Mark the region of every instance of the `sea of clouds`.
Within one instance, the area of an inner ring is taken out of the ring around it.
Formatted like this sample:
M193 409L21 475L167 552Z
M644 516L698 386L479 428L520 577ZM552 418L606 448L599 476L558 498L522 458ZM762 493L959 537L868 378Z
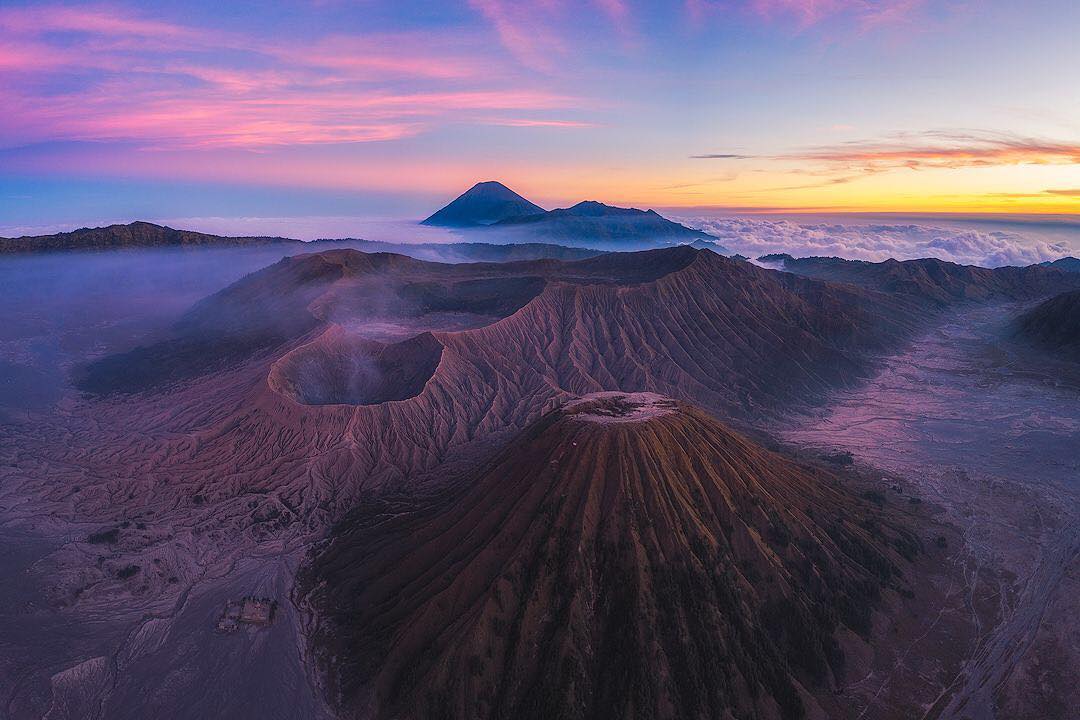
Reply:
M731 251L752 258L771 253L788 253L796 257L832 256L871 261L880 261L891 258L899 260L929 257L960 263L992 267L1033 264L1066 256L1074 252L1067 243L1010 231L938 226L918 223L880 224L801 223L786 219L738 216L724 217L681 217L679 221L717 237L719 243Z

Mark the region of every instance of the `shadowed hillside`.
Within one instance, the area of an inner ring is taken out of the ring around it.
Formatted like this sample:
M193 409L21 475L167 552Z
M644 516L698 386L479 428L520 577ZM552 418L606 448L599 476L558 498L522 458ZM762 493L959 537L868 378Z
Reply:
M1021 316L1017 321L1016 330L1017 336L1048 350L1080 361L1080 290L1061 294L1045 301Z
M1080 258L1073 257L1069 256L1052 261L1043 262L1042 265L1059 269L1070 272L1076 272L1080 273Z
M1033 299L1071 288L1080 287L1080 278L1055 267L1042 266L985 268L958 264L931 258L901 261L891 259L877 263L830 257L795 258L785 254L760 257L763 262L781 263L783 270L812 278L852 284L921 301L935 307L943 307L956 302L998 300L1024 300Z

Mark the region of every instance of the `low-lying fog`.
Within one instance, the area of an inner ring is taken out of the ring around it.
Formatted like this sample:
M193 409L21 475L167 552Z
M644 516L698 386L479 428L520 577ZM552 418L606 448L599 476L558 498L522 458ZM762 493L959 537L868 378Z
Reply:
M1058 216L1040 216L924 214L802 214L739 215L682 209L669 212L672 219L715 236L718 242L733 252L752 258L771 253L788 253L797 257L816 256L833 256L877 262L891 258L901 260L931 257L953 262L991 267L1034 264L1070 255L1080 255L1080 223L1074 218Z
M187 251L177 250L134 250L86 254L68 253L0 258L0 296L5 320L0 326L0 408L39 408L56 401L73 365L87 359L134 346L164 328L199 299L222 288L246 274L299 250L292 247Z
M346 243L320 243L310 248L293 244L247 248L184 250L128 250L93 253L58 253L42 255L0 257L0 303L4 309L0 332L0 420L6 412L47 407L58 399L74 367L89 359L124 351L152 340L195 303L246 275L292 254L350 246ZM430 245L416 255L424 259L454 261L452 256L441 257Z

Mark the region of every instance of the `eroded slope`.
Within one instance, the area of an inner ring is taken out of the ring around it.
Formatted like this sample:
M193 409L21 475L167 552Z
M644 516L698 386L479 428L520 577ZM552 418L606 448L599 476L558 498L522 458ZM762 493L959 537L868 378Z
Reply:
M1061 294L1045 301L1023 314L1017 321L1015 330L1018 337L1050 351L1080 361L1080 290Z
M544 417L515 439L477 476L405 513L394 502L365 505L341 524L301 581L322 620L313 638L329 673L331 690L347 716L382 718L564 718L802 717L820 689L836 687L844 673L844 657L833 634L841 625L865 635L882 588L898 583L902 557L916 554L919 542L872 506L851 496L829 475L794 464L751 443L700 411L653 394L600 393L579 399Z
M831 257L794 258L789 255L771 255L761 259L781 263L784 270L812 278L853 284L899 296L907 297L937 309L960 302L982 301L1029 300L1080 286L1080 278L1056 267L1042 266L985 268L958 264L933 258L926 258L902 261L891 259L881 262L870 262Z

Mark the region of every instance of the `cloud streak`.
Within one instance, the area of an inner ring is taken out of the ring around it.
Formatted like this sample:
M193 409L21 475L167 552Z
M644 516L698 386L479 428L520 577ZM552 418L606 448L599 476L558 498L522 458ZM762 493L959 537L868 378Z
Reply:
M761 188L747 192L776 192L804 190L846 184L874 175L895 171L947 170L1028 165L1080 165L1080 141L1059 140L985 131L932 130L919 133L905 133L879 140L861 140L776 154L749 155L730 153L691 154L690 159L711 160L757 160L781 165L777 172L824 178L816 182L778 187ZM1074 197L1077 191L1070 189L1048 189L1038 193L997 193L1001 198Z
M987 132L929 131L919 134L906 134L891 140L879 141L858 141L777 156L776 159L789 159L828 164L837 167L875 170L905 168L912 169L985 167L1007 165L1061 165L1080 164L1080 142L1053 140Z
M469 0L469 4L495 31L503 47L525 67L545 73L555 73L564 62L580 48L596 45L596 30L611 31L626 45L633 45L639 40L631 5L623 0L593 0L589 3L577 3L564 0ZM594 32L582 32L587 29Z

